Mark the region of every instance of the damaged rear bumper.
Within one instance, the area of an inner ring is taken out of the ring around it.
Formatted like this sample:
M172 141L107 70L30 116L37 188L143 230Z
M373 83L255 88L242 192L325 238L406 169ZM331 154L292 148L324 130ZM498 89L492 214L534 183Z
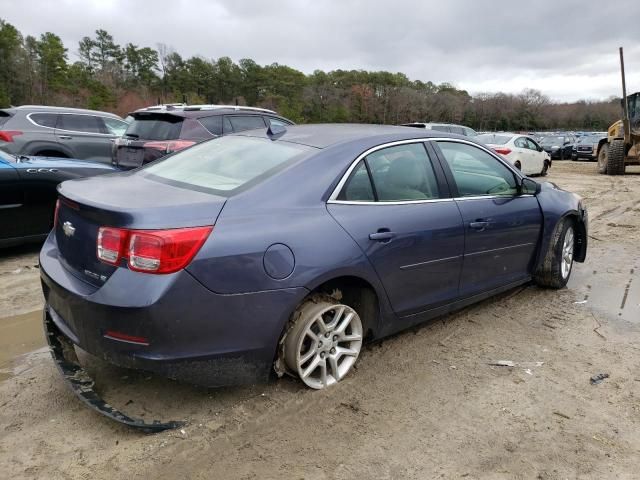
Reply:
M72 343L58 328L50 316L47 308L45 307L43 317L45 334L54 361L67 384L78 398L90 408L107 417L118 422L137 429L147 433L154 433L183 426L185 422L177 421L162 422L155 420L151 423L146 423L144 420L130 417L107 403L94 390L94 382L79 363Z

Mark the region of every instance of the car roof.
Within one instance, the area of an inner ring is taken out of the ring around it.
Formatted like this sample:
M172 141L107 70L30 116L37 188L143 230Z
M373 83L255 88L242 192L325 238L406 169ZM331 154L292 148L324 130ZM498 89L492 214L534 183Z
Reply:
M277 112L267 109L255 107L236 106L228 105L160 105L142 108L128 114L134 116L141 114L164 114L187 118L199 118L216 115L240 113L245 114L280 116Z
M322 149L337 144L358 141L363 141L361 143L375 145L380 139L384 142L398 140L406 140L424 138L456 138L468 140L468 137L445 132L425 130L398 126L367 124L309 124L288 126L285 131L277 140L300 144ZM270 138L266 129L258 129L235 133L234 136L248 136L266 138Z
M20 106L1 109L7 111L21 111L40 112L63 113L67 113L88 114L104 116L120 119L123 119L116 114L108 112L77 108L52 106L34 105L23 105Z

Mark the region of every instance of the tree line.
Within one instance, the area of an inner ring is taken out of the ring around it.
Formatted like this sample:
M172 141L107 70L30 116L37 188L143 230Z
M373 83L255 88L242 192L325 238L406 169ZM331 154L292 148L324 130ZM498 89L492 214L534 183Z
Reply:
M555 103L537 90L529 89L519 94L487 93L472 95L448 83L435 84L430 81L412 80L402 73L356 70L315 71L309 75L282 64L260 65L251 59L241 59L237 63L225 56L213 60L196 55L186 59L165 43L143 47L129 43L120 46L107 31L100 29L82 39L74 52L78 60L71 62L68 49L57 34L46 32L37 37L24 36L12 25L0 18L0 107L25 104L59 105L111 111L121 114L150 104L180 102L249 105L270 108L297 122L350 122L395 124L416 121L433 121L465 124L479 130L604 130L621 115L619 100Z

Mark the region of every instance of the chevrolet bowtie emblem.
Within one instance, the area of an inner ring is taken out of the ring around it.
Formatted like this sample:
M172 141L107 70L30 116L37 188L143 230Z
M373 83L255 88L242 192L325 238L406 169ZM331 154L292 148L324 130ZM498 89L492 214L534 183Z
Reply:
M70 237L74 235L76 229L75 228L70 222L66 221L67 222L64 222L62 227L64 234L68 237Z

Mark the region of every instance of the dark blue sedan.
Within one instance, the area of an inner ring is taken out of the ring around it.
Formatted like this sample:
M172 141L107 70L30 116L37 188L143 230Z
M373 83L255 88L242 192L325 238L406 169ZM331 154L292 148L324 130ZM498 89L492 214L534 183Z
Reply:
M344 379L357 360L364 341L383 337L531 281L545 287L560 288L567 283L574 261L584 262L587 248L587 212L580 198L549 183L539 184L527 178L491 150L467 137L402 127L363 125L311 125L245 132L208 141L132 172L65 182L60 186L56 223L40 254L49 336L58 336L113 364L160 373L168 377L211 386L267 380L271 372L295 374L309 387L321 389Z

